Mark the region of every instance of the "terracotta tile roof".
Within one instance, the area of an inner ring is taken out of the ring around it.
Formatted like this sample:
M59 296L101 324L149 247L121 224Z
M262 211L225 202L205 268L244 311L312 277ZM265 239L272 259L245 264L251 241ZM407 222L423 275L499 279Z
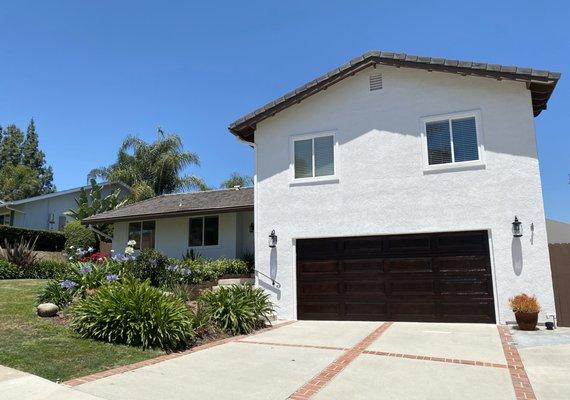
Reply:
M253 188L243 188L239 189L227 189L198 192L162 195L154 198L131 204L116 210L109 211L86 218L82 222L86 224L92 224L134 220L163 218L198 214L253 210L254 198Z
M548 99L552 93L556 84L560 77L560 73L521 67L482 63L470 61L453 60L441 58L415 56L402 53L396 53L377 51L370 51L333 70L268 103L262 107L238 119L229 125L229 130L235 135L245 140L252 142L257 123L262 121L316 93L360 71L373 65L385 65L421 69L467 75L526 82L528 88L531 92L534 116L539 115L542 110L546 109Z

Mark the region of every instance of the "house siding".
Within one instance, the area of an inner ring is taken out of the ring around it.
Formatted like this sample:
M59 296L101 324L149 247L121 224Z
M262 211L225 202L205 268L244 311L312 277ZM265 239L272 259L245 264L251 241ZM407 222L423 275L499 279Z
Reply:
M383 89L369 92L369 77L373 70L365 70L258 124L255 135L256 155L255 209L256 213L256 268L283 284L278 290L261 277L257 283L269 290L281 318L296 318L295 239L308 238L478 230L488 230L494 284L497 321L502 323L515 319L508 307L508 297L523 291L536 294L543 305L542 321L547 313L554 313L554 306L543 204L530 92L521 83L403 68L379 67L374 73L383 72ZM466 170L424 171L423 146L420 137L420 121L421 117L475 110L480 113L485 153L485 168ZM323 131L334 131L339 145L336 163L338 182L291 186L290 136ZM525 235L519 240L512 237L511 224L515 215L524 223ZM278 236L277 248L269 249L266 238L273 228Z
M248 232L245 236L243 225L249 225L253 220L253 212L211 214L207 215L219 215L219 244L215 246L192 247L196 253L203 257L213 259L221 257L232 258L240 257L245 249L253 249L253 235ZM156 219L155 248L167 256L174 258L182 258L191 247L188 247L189 223L189 217L176 217L174 218L164 218ZM128 222L119 222L114 224L113 243L113 250L118 253L122 253L128 240Z

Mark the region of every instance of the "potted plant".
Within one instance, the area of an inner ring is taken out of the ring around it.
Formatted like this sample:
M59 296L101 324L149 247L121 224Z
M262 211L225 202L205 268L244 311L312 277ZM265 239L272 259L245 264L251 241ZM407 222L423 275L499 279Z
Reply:
M538 320L538 315L540 311L540 305L535 296L530 296L523 293L509 299L510 306L515 315L518 326L520 330L529 331L535 330Z

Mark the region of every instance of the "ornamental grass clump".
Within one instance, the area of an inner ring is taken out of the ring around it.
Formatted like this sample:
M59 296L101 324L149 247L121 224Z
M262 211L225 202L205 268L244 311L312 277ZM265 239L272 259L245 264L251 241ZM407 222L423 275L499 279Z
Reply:
M72 318L71 325L82 336L113 343L120 343L145 348L159 348L165 350L173 350L183 348L193 336L191 315L186 305L178 298L151 286L148 281L142 282L132 279L101 286L96 293L82 301L72 308L71 313Z
M274 310L272 303L269 299L269 295L259 288L255 288L250 283L242 286L221 287L215 291L207 291L202 294L198 301L199 306L204 314L208 316L211 321L216 324L225 331L234 335L250 333L256 329L264 327L266 323L270 323L270 317Z
M516 312L525 313L536 313L540 312L541 308L536 296L530 296L524 293L523 293L509 299L510 306L513 312L518 313Z

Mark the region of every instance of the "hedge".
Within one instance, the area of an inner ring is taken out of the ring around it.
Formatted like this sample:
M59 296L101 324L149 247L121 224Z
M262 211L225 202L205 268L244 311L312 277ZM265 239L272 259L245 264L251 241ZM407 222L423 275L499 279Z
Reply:
M0 246L4 246L5 238L11 243L18 242L22 239L34 241L37 236L35 250L40 251L60 251L64 249L65 243L65 236L62 232L54 231L38 230L21 228L6 226L0 226Z

